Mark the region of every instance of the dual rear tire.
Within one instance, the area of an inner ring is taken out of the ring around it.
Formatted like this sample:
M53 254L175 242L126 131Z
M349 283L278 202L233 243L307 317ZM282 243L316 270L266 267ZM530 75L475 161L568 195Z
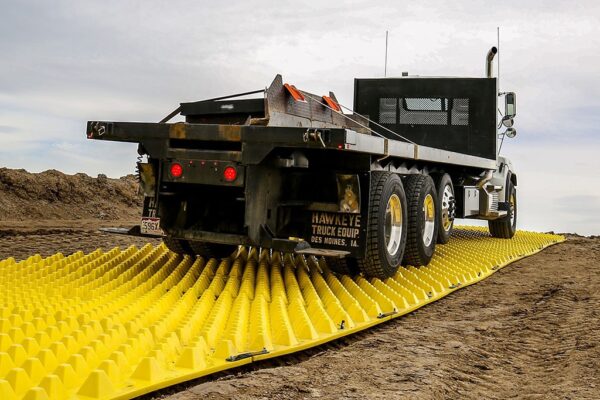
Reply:
M403 264L417 266L427 265L431 259L435 251L436 244L438 237L438 226L439 220L438 216L439 202L436 188L431 177L426 175L409 175L405 181L407 196L407 202L409 218L408 231L408 239Z
M347 274L354 274L361 272L367 276L383 279L393 276L401 264L418 266L428 264L434 252L438 236L438 219L439 202L435 185L431 177L426 175L409 175L402 181L398 175L390 172L377 172L372 174L370 192L366 246L365 256L361 259L345 258L329 260L329 266L336 272Z
M407 200L402 181L398 175L388 172L372 174L369 207L369 216L367 230L367 239L365 256L357 261L358 269L367 276L386 278L394 275L403 258L407 237L408 225Z

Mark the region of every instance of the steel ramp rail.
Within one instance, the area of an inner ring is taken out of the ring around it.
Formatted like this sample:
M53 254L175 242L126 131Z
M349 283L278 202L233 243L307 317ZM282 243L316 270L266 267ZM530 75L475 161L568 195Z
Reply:
M93 399L130 398L178 383L250 363L306 349L396 318L487 277L503 266L565 239L561 236L519 231L513 240L494 239L482 228L457 229L449 244L439 246L429 266L401 268L394 277L385 280L340 276L331 272L322 258L241 249L235 258L221 260L184 257L169 252L164 246L120 249L116 248L106 252L99 249L87 255L80 252L65 257L61 252L46 258L35 255L19 263L11 258L0 261L0 399Z

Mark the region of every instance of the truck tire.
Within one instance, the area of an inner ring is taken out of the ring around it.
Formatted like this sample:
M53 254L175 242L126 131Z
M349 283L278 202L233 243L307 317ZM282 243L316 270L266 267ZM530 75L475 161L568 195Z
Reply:
M192 251L187 241L185 240L174 238L169 236L163 237L163 242L168 249L173 252L181 255L188 254L192 254Z
M420 266L428 264L434 254L438 230L438 219L436 215L438 208L438 199L434 183L431 177L427 175L415 174L417 175L409 175L405 180L408 215L408 227L406 248L403 261L404 265Z
M364 258L356 260L358 267L364 275L383 279L393 276L396 272L404 254L407 235L407 216L406 197L402 181L398 175L390 172L378 172L372 174L371 178L368 214L366 249Z
M509 180L507 184L509 207L508 215L500 219L488 221L489 230L491 235L496 238L500 238L509 239L513 237L516 232L517 214L517 200L516 189L513 183Z
M338 274L347 275L353 276L359 274L359 269L358 264L356 259L348 257L343 258L337 257L329 257L326 262L330 269Z
M453 184L449 175L444 173L436 176L434 180L438 197L439 210L438 213L438 227L437 244L444 244L448 243L453 230L455 210L455 197Z
M225 258L231 256L237 246L223 244L211 243L196 241L190 241L188 242L193 254L202 256L206 259L214 258L218 259Z

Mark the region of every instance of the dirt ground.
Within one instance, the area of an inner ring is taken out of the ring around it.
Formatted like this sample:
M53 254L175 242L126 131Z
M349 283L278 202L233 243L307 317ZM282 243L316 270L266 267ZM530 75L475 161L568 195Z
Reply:
M377 399L400 398L435 399L455 398L600 399L600 238L569 236L568 241L506 267L484 281L461 290L406 316L358 334L306 351L178 385L146 396L173 400L210 399L247 399L362 398ZM84 174L68 175L53 171L36 174L0 168L0 259L11 257L23 259L36 253L46 256L59 252L67 254L80 250L90 252L99 247L106 249L116 246L143 245L149 240L97 232L98 226L131 226L140 214L135 178L108 179L102 176L92 178Z
M102 221L137 218L139 214L138 208L141 204L142 199L138 192L138 185L136 176L130 175L117 179L108 178L104 175L99 175L95 178L82 173L72 175L68 175L56 170L50 170L39 173L30 173L22 169L18 170L5 168L0 168L0 227L5 227L5 221L35 222L38 227L45 220L97 220Z
M398 398L465 398L596 399L600 398L600 257L600 239L571 236L566 243L553 246L536 255L515 263L482 282L459 291L418 311L365 332L297 354L190 382L160 391L146 397L176 399L211 399ZM92 229L93 221L65 221L53 227L50 220L36 228L20 223L3 223L0 232L0 260L10 256L21 259L38 252L46 256L61 251L65 254L78 250L91 251L99 247L142 245L146 240L100 233Z

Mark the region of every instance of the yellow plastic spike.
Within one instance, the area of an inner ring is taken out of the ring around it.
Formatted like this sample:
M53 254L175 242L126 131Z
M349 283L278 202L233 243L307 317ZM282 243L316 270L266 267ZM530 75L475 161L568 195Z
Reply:
M4 376L8 371L15 367L15 364L12 359L9 355L8 353L0 352L0 376Z
M181 356L175 365L179 368L194 370L198 370L202 369L206 367L206 362L204 353L200 347L187 347L183 349Z
M293 299L288 308L288 314L290 318L290 322L297 338L301 340L313 340L317 338L318 334L304 306L299 299Z
M112 385L120 381L121 377L119 375L119 368L114 360L106 359L99 365L98 369L103 371L111 382Z
M33 386L32 382L27 373L23 368L13 368L6 374L5 379L10 385L12 389L17 396L23 395L29 388Z
M39 387L43 388L50 399L59 399L65 397L65 389L63 384L57 375L49 374L44 377L40 383Z
M46 371L41 362L38 358L33 357L28 359L23 363L22 367L25 371L33 383L36 383L40 381L46 373Z
M108 398L115 391L113 386L105 371L103 370L93 370L89 375L83 384L78 391L78 395L87 397L95 399L101 399Z
M231 315L229 317L226 331L224 338L232 341L233 345L237 348L243 348L247 341L248 323L250 311L250 301L245 293L241 293L237 298L234 303Z
M139 364L131 376L133 379L140 380L148 382L153 382L159 380L163 375L162 369L156 359L149 357L144 357Z
M10 357L15 365L20 365L23 363L27 356L27 354L24 348L19 344L14 344L9 347L7 352Z
M19 263L13 259L0 260L0 399L85 399L130 398L173 384L262 359L274 357L314 346L400 316L463 287L478 282L509 263L563 240L561 236L519 231L513 240L493 239L482 228L456 229L449 244L438 247L429 267L400 267L394 276L384 280L338 275L330 271L324 258L273 252L267 249L241 248L229 258L207 260L170 253L164 245L97 250L88 254L77 252L68 256L58 253L46 258L36 254Z
M271 332L269 324L269 314L268 303L262 294L254 298L251 307L249 330L248 351L260 351L261 349L265 349L269 350L273 348L271 337Z
M5 351L11 346L13 342L11 338L8 334L2 333L0 333L0 351L4 352ZM9 321L5 320L3 321L7 321L6 326L9 326L8 322ZM0 329L2 329L1 323L0 325Z
M43 388L39 387L34 387L29 389L23 397L23 400L48 400L49 398L48 394L46 392Z
M12 385L6 380L4 379L0 379L0 398L3 399L10 400L17 399L17 396L13 389Z
M224 339L219 339L215 347L215 350L213 354L215 358L223 359L227 359L234 356L238 354L238 351L232 340Z
M273 343L277 345L288 346L295 346L298 342L294 333L286 307L283 296L278 296L273 299L270 306L271 326L271 335L273 339Z

